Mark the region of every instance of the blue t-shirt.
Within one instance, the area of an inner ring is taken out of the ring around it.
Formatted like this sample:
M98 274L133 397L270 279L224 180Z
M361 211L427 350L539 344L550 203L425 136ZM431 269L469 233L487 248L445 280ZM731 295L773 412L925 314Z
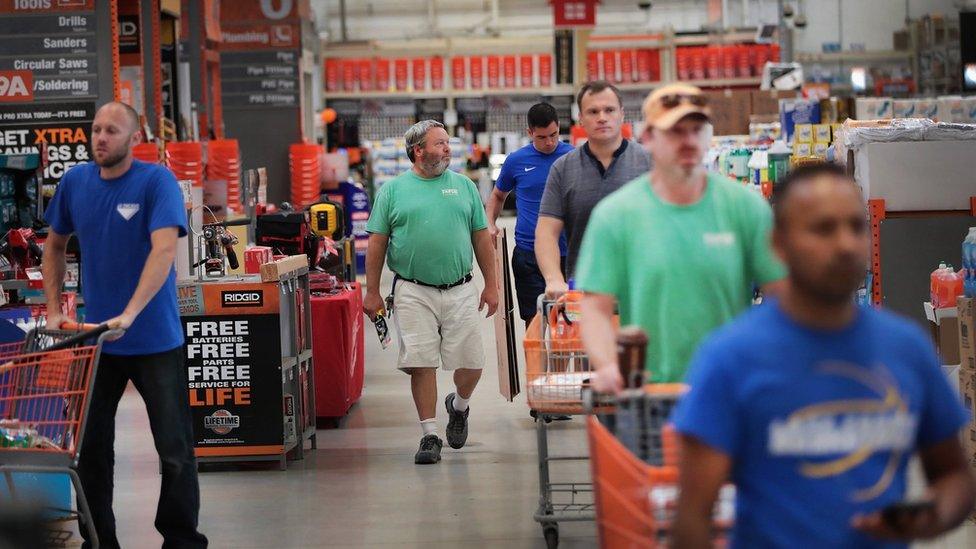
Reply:
M732 547L905 547L876 540L849 527L853 515L875 511L905 498L907 465L913 453L956 436L969 416L942 373L934 348L920 329L895 315L868 308L860 309L854 323L839 331L821 331L797 325L774 300L751 310L711 336L700 348L687 379L691 389L680 403L672 419L678 431L693 437L731 457L737 497Z
M515 240L517 246L527 251L534 251L535 231L539 214L540 205L550 169L556 160L574 149L570 144L560 142L554 152L547 154L541 153L530 143L509 155L503 165L495 186L504 193L515 191L517 216L515 231ZM565 235L561 235L559 243L561 256L565 256L567 252L567 244Z
M162 228L177 227L181 237L186 235L186 212L182 193L173 174L164 167L134 160L130 169L120 177L107 181L100 177L100 168L94 163L77 165L65 174L45 214L45 219L56 233L63 235L75 234L80 242L82 291L85 302L87 322L98 323L113 318L122 313L134 293L151 250L151 233ZM183 344L183 333L177 308L175 268L171 268L168 278L120 340L104 344L105 353L124 355L144 355L172 350Z

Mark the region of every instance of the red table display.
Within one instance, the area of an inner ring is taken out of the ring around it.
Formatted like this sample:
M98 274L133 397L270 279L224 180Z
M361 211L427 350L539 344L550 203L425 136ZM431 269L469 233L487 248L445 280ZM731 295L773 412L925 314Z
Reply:
M315 378L316 418L342 418L361 396L364 380L364 316L362 311L363 303L360 283L351 284L352 289L328 296L311 296L313 366Z

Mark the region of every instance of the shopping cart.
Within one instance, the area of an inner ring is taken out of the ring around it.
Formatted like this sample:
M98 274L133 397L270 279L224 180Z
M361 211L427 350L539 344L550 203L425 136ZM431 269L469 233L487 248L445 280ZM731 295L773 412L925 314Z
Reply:
M591 470L600 547L604 549L638 549L668 546L678 497L678 437L667 420L686 388L683 384L650 384L626 389L615 397L596 397L590 394L584 395L584 404L596 413L587 418ZM729 484L722 489L713 514L713 540L717 546L724 546L726 535L733 523L735 491ZM626 364L625 356L639 357L624 369L639 368L643 365L643 352L629 352L620 345L621 364Z
M568 465L574 462L586 462L588 455L550 455L549 438L549 423L559 416L580 415L584 413L583 396L593 372L579 336L579 294L572 292L554 301L539 297L537 315L530 324L525 337L527 401L536 422L539 476L539 505L533 519L541 524L548 548L557 547L559 538L558 522L590 521L595 518L592 485L588 480L559 482L553 481L551 465L558 462Z
M30 332L23 344L0 345L0 462L0 471L4 476L11 499L17 503L18 497L12 473L45 473L68 474L77 494L79 511L60 510L68 520L78 520L81 527L87 528L93 548L99 546L87 501L76 471L98 361L103 341L118 335L105 325L82 325L67 323L59 330L37 329ZM51 543L64 542L60 538L65 532L52 531Z

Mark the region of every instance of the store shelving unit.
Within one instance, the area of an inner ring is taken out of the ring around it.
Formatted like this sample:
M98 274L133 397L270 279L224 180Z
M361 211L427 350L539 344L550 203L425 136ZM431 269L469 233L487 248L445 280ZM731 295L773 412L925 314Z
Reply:
M958 20L926 17L912 24L911 33L914 45L913 71L917 79L917 88L921 93L931 95L958 93L961 89L961 60Z

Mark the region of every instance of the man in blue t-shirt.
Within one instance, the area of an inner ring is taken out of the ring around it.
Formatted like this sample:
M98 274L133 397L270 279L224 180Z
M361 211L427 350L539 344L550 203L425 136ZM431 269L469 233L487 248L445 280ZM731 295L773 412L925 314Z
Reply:
M680 493L674 535L675 547L700 547L709 545L711 511L722 484L732 481L738 493L732 547L904 547L910 540L933 538L959 525L973 507L976 490L958 436L969 416L944 377L930 341L917 326L888 312L856 306L854 296L868 263L869 232L860 191L840 166L821 164L798 169L777 185L772 245L789 270L788 286L779 298L750 311L714 334L699 350L689 375L690 389L671 419L682 438ZM917 452L929 484L922 498L906 504L908 462Z
M520 315L527 325L536 314L538 296L545 291L545 281L537 263L534 250L536 229L541 201L550 169L558 158L573 150L572 146L559 140L559 125L557 111L549 103L540 103L532 106L528 112L528 135L532 142L509 155L504 163L486 207L490 233L493 239L499 231L495 223L510 192L515 191L517 216L515 231L516 246L512 254L512 264ZM560 255L564 258L567 252L566 237L562 235L559 242Z
M43 271L47 303L59 303L65 272L65 249L69 235L76 234L81 250L81 272L87 320L125 331L124 337L104 345L97 371L79 461L78 471L101 548L119 548L112 505L113 495L115 414L121 397L130 379L144 400L161 466L161 489L155 524L167 547L206 548L208 539L198 532L199 489L185 367L182 354L183 334L177 307L174 263L178 238L186 235L186 212L182 194L173 174L164 167L133 160L132 147L140 142L139 117L132 108L122 103L108 103L99 109L93 122L91 147L95 162L77 165L64 175L44 216L51 229L44 246ZM65 319L56 307L48 307L48 325L58 327ZM91 535L82 527L86 548L92 545Z

